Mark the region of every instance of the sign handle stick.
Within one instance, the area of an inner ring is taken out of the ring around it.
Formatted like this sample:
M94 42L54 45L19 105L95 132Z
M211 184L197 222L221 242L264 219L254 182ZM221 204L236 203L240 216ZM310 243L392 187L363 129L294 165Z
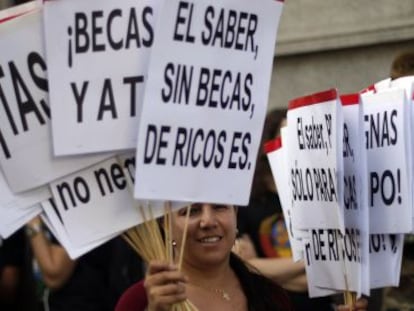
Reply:
M180 253L178 265L179 270L181 270L183 259L184 252L188 229L189 218L191 207L191 205L187 205L186 210L186 217L184 226L183 237L182 237Z
M344 304L348 306L352 309L355 305L356 301L356 293L354 292L349 291L345 291L344 294Z

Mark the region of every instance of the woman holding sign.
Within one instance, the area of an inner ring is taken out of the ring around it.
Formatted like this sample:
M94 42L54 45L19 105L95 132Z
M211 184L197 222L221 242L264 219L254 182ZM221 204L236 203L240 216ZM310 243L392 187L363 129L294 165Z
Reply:
M293 310L288 298L283 289L247 265L236 255L231 251L235 242L237 231L237 209L229 205L206 204L199 203L191 206L185 243L182 267L181 271L174 265L167 262L155 261L150 262L147 276L144 280L134 285L125 292L118 303L115 311L159 311L170 310L172 305L188 299L199 311L207 311L233 310L242 311ZM174 246L178 252L181 247L180 243L184 234L187 208L183 208L172 214L172 234Z
M152 311L165 310L170 310L171 305L187 299L200 311L205 310L293 310L285 293L280 287L251 269L237 256L231 252L237 235L236 211L234 207L226 205L200 204L193 204L189 212L188 228L183 257L182 270L178 270L177 266L164 262L154 261L150 263L148 273L144 281L136 284L123 294L117 306L116 311L136 311L148 309ZM180 249L186 218L186 207L172 214L172 230L173 244L177 253Z

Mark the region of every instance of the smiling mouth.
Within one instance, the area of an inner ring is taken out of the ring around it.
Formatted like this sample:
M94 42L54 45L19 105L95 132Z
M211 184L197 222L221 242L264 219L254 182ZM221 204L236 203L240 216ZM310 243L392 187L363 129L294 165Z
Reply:
M208 237L205 237L197 240L200 242L203 243L215 243L221 240L223 238L220 236L212 236Z

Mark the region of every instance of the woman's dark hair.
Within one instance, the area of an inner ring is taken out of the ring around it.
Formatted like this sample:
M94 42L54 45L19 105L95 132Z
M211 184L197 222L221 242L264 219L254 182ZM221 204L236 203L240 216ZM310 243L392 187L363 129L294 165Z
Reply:
M286 117L286 109L276 109L269 111L266 117L263 130L257 158L256 167L254 174L251 193L251 199L255 200L256 199L263 197L264 194L269 191L269 180L273 180L272 177L270 168L267 157L263 150L264 143L275 138L280 132L280 129L282 122Z
M238 277L239 280L247 301L248 311L292 311L293 309L286 293L281 287L269 279L262 275L252 267L248 266L242 259L232 252L230 253L230 266Z

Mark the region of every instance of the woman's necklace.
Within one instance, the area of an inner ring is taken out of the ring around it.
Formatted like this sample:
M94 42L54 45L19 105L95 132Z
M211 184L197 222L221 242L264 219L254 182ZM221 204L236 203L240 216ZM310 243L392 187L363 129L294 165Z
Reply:
M231 297L228 292L225 291L225 290L214 288L210 289L212 290L221 296L221 298L229 302L231 301Z
M232 300L230 294L226 291L222 289L211 287L203 286L199 284L190 283L193 284L195 286L208 291L213 292L219 296L224 300L228 302L232 302L230 301Z
M191 282L190 283L191 285L207 292L209 292L213 295L217 297L222 301L228 305L231 309L232 310L238 311L243 310L247 310L245 306L244 307L245 302L244 299L240 298L237 292L237 289L234 293L232 290L231 294L227 291L223 289L199 284Z

